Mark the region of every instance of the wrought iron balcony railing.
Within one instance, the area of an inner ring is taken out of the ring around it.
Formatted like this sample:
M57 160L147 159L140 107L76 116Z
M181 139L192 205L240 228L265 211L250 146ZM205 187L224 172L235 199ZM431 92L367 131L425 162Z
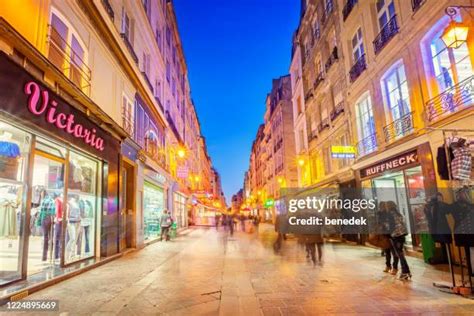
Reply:
M414 128L413 119L413 112L411 112L394 121L388 125L383 128L386 143L393 142L395 140L412 133Z
M310 132L308 136L308 142L310 142L315 139L317 139L318 135L317 137L317 130L314 130Z
M352 82L354 82L361 74L367 67L365 59L365 54L359 57L359 58L354 64L351 69L349 73L351 83Z
M314 89L316 89L324 80L324 76L323 72L320 72L317 77L314 83L313 88Z
M375 133L364 138L360 141L357 143L358 156L361 157L371 153L377 150L377 138Z
M384 25L382 29L373 42L375 54L377 55L386 45L394 36L398 33L399 29L396 17L397 17L397 15L393 15L389 21Z
M50 27L49 30L48 40L49 46L48 59L69 79L86 94L90 95L91 77L91 71L82 58L59 33L54 27Z
M318 127L318 131L319 133L323 131L325 129L330 127L329 120L329 118L327 118L323 119L319 124Z
M325 64L325 69L326 73L328 72L331 67L338 59L338 52L337 47L334 47L331 53L329 58L328 59Z
M425 0L412 0L412 11L415 12L427 1Z
M343 17L343 21L345 21L347 19L355 5L358 1L359 0L347 0L345 5L342 11Z
M431 122L470 106L474 105L474 76L471 76L463 81L447 89L442 93L430 100L426 104L426 109L428 120Z
M339 115L343 113L345 109L344 108L344 101L341 101L341 102L337 104L335 108L330 112L330 117L331 121L334 121Z
M136 64L138 64L138 57L135 52L133 46L130 42L128 37L126 33L121 33L121 36L127 48L133 59Z
M112 20L113 22L114 20L114 12L110 3L109 0L103 0L101 1L107 13Z

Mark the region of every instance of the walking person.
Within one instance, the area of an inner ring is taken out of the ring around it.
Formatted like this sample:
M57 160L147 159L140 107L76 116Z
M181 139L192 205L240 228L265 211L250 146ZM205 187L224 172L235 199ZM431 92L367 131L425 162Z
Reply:
M380 231L375 232L381 235L380 238L384 240L386 244L385 247L381 245L382 249L382 253L385 258L385 268L382 272L393 274L391 275L396 275L398 271L398 267L399 259L395 254L392 248L390 240L390 233L389 235L390 227L390 215L387 208L387 202L383 201L379 205L379 214L378 223ZM393 257L393 263L391 262Z
M168 241L169 241L170 237L169 234L169 230L172 224L173 224L173 220L171 216L168 211L168 210L165 209L160 219L161 237L161 241L163 241L163 235L165 235L165 240Z
M229 227L230 232L230 236L233 236L234 230L234 219L232 214L228 214L227 217L227 224Z
M403 215L399 212L396 204L392 201L388 201L386 204L387 213L389 225L390 240L392 247L393 252L400 262L402 271L399 277L400 280L406 280L411 279L411 274L404 252L405 237L408 233L408 231L404 219ZM397 271L397 266L398 262L394 258L394 262L391 269L395 271L392 275L396 275Z

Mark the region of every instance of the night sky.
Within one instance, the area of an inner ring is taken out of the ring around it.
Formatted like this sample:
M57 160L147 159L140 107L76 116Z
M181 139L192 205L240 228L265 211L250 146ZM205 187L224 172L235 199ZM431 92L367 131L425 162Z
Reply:
M175 0L174 3L181 37L187 62L192 95L213 164L221 174L222 182L227 201L243 186L244 173L248 168L251 145L258 127L263 121L266 94L270 91L272 79L288 73L291 59L291 40L299 19L299 0Z

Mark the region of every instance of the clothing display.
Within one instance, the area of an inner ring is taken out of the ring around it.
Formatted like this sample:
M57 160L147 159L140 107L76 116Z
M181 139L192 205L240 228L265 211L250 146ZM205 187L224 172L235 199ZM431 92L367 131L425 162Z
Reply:
M448 163L454 159L454 156L451 148L448 148L448 153L449 157L447 157L445 148L444 146L440 146L437 150L437 155L436 159L437 161L437 168L438 174L442 180L449 180L450 178Z
M0 237L12 238L17 237L17 210L18 206L17 200L15 195L13 195L13 199L5 197L0 197Z
M4 178L14 180L16 180L18 172L19 163L19 159L18 159L21 155L19 146L16 143L4 141L0 141L0 178Z
M459 147L453 149L453 153L454 157L451 164L452 174L452 178L456 180L470 180L471 174L472 162L471 151L466 147Z

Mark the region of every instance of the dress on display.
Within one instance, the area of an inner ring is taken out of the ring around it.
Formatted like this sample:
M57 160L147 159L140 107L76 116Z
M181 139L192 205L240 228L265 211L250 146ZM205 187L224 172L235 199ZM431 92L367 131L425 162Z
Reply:
M13 238L17 237L17 212L18 204L16 200L9 199L5 198L0 198L0 237Z

